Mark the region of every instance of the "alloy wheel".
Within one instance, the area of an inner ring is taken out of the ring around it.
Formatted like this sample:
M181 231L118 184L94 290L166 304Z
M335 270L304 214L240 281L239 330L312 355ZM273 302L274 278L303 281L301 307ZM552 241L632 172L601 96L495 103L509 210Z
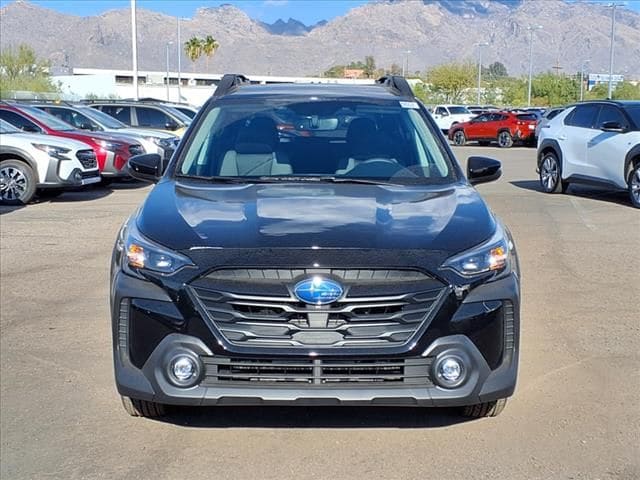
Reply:
M498 143L500 147L506 147L510 146L511 142L511 138L509 133L507 132L501 132L498 137Z
M454 143L459 146L460 146L464 145L466 141L465 136L463 131L460 130L454 133Z
M27 179L23 172L17 168L10 166L0 169L0 198L3 200L20 200L24 195L27 190Z
M555 188L559 180L559 170L557 161L554 156L549 155L545 157L540 168L540 177L542 185L546 191L553 191Z
M632 172L630 185L631 187L631 194L636 204L640 204L640 167L636 167L636 169Z

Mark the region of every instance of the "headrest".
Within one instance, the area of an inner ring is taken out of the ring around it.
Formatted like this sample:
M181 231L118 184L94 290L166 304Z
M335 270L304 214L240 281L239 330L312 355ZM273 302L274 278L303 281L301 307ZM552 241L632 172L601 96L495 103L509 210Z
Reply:
M266 117L255 117L239 131L236 143L235 150L240 153L270 153L273 152L279 140L276 124L273 119ZM246 150L241 152L240 149Z

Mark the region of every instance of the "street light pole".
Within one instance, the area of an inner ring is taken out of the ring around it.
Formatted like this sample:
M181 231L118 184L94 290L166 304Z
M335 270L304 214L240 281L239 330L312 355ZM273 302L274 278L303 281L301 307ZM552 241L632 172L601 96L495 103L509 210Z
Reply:
M180 22L181 18L179 16L177 19L177 67L178 87L177 92L178 90L178 102L182 102L181 91L181 55L182 51L181 34Z
M612 3L607 6L612 9L611 33L610 44L610 65L609 70L608 93L608 98L611 99L612 97L612 88L614 64L615 23L615 18L616 8L620 6L624 6L624 3Z
M132 50L133 72L134 100L137 100L139 97L138 82L138 73L137 50L137 35L136 12L136 0L131 0L131 7L132 41Z
M404 52L406 54L406 58L404 62L403 60L402 72L402 76L404 77L409 74L409 55L411 52L412 51L408 50ZM405 64L406 66L406 71L405 68Z
M528 87L527 106L531 107L532 78L533 62L532 63L533 47L533 36L534 30L544 28L540 25L532 26L526 27L530 34L529 45L529 66Z
M166 97L167 101L170 101L170 92L169 87L170 83L169 78L169 47L174 43L172 42L167 42L166 45Z
M477 43L474 45L478 47L478 74L477 97L477 105L480 106L481 102L481 87L482 65L482 47L488 46L488 43Z

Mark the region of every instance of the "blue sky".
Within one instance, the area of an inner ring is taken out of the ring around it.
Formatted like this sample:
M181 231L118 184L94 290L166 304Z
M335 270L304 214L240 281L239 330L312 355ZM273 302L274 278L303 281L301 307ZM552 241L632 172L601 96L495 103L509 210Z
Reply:
M175 16L192 17L197 8L206 7L214 7L223 4L233 4L242 9L252 18L270 23L280 18L286 19L290 17L301 21L308 25L323 20L329 20L346 12L352 8L367 3L368 0L137 0L138 7L156 11ZM31 0L33 3L65 13L83 16L95 15L111 9L128 8L130 4L130 0ZM627 7L640 12L640 0L627 0ZM5 0L0 0L0 4L10 3ZM601 0L606 4L608 0Z

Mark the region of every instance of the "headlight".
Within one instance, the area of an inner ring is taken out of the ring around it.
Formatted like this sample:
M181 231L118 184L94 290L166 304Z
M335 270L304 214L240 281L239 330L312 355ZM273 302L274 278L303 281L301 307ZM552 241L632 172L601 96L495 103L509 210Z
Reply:
M136 226L135 217L132 217L122 228L118 237L116 248L121 251L121 260L123 268L131 273L135 273L140 270L147 270L163 274L172 274L186 266L193 265L192 261L187 257L160 245L144 237L139 231Z
M122 149L125 145L121 143L112 142L94 138L91 139L103 148L103 149L111 151L116 151Z
M70 149L51 145L43 144L39 144L31 143L34 147L46 153L51 157L63 160L70 160L65 155L71 151Z
M501 271L507 268L510 264L513 247L512 241L503 227L497 222L496 231L487 241L478 246L449 258L441 267L452 269L464 277L471 277L493 271Z
M158 137L145 137L147 140L152 142L158 146L164 149L174 148L178 141L177 137L162 138Z

